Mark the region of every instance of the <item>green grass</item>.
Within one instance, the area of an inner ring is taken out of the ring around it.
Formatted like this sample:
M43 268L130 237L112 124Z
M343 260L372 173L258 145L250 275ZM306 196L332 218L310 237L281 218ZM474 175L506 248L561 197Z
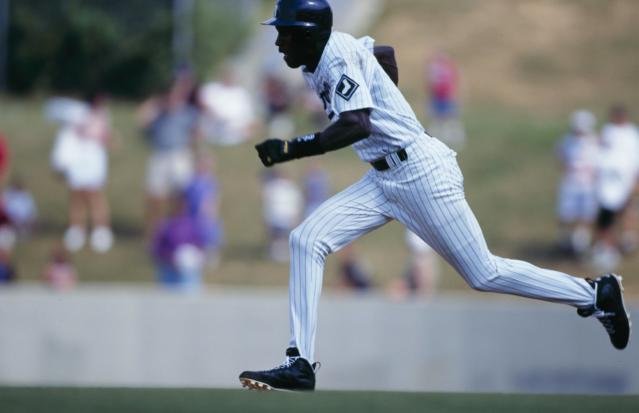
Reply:
M559 257L552 252L557 235L554 209L558 170L554 154L555 143L564 132L570 111L580 107L590 108L603 120L607 105L616 100L628 103L631 110L639 105L636 78L638 68L636 10L633 1L573 0L551 3L522 0L516 11L502 7L500 0L480 4L472 1L398 0L390 4L370 32L381 42L396 45L400 67L401 87L419 117L427 124L424 114L423 65L427 52L446 48L460 65L468 144L458 158L465 176L466 194L493 251L499 255L529 260L536 264L581 275L593 275L588 267ZM82 281L153 282L153 271L142 237L143 220L144 174L147 152L134 119L135 103L117 102L111 105L120 142L111 155L111 172L108 190L117 242L113 251L101 256L86 250L73 256ZM226 238L220 267L205 274L208 282L225 285L287 285L287 265L273 263L266 259L264 231L261 220L260 180L261 168L251 142L234 147L209 149L216 161L222 192L222 208ZM55 128L42 119L42 98L14 99L0 96L0 128L9 138L13 159L12 172L22 175L35 194L41 213L40 227L31 241L18 245L15 257L21 280L37 280L52 248L59 241L66 224L66 195L63 183L50 172L48 158ZM362 262L370 269L378 286L384 286L403 273L407 253L401 226L393 223L354 242ZM317 158L329 172L335 193L357 180L367 169L351 150L346 149ZM441 289L467 288L460 277L444 265ZM311 160L301 160L281 167L298 181ZM328 257L325 285L330 288L338 284L335 257ZM628 257L619 272L632 274L639 266L639 256ZM639 295L639 277L626 277L627 294ZM310 130L303 114L298 113L299 135ZM557 36L557 41L528 43L548 35ZM531 37L521 35L522 27L532 27ZM492 66L493 56L505 59L499 66ZM271 12L272 2L264 1L266 16ZM565 25L563 17L570 17L572 23ZM255 140L265 137L258 130ZM603 15L607 24L599 24Z
M528 259L538 264L579 274L590 274L589 268L553 255L552 250L556 237L554 206L558 172L554 155L554 145L566 126L562 115L554 117L506 110L498 105L467 109L464 119L469 136L467 146L458 156L464 175L467 196L481 224L491 249L499 255ZM87 249L73 256L82 281L119 282L153 282L153 271L142 235L143 227L144 173L147 151L133 118L135 104L116 102L112 106L115 125L120 137L111 157L108 192L117 242L114 249L105 255L96 254ZM216 167L222 190L222 208L226 237L221 266L207 273L208 282L224 285L287 285L288 265L269 262L264 247L265 236L261 221L260 174L263 170L250 142L236 147L210 147L209 151L216 160ZM42 118L42 99L0 99L0 124L9 141L12 154L11 173L22 175L34 194L40 210L40 225L31 240L17 246L15 257L20 279L37 280L53 246L59 242L66 223L66 192L63 184L50 170L48 159L55 129ZM403 229L398 223L392 223L354 243L364 265L373 273L375 283L381 287L402 274L407 254L403 239ZM366 170L366 166L358 160L352 150L346 149L317 158L328 169L334 191L339 191L357 180ZM444 266L441 289L468 288L449 267ZM299 183L309 159L286 164L283 169ZM335 257L329 257L325 284L330 288L338 284ZM639 267L639 256L628 257L620 271L627 272ZM630 294L638 292L639 278L626 277L626 287Z
M318 392L310 394L259 393L237 390L172 389L29 388L0 388L0 403L3 413L36 413L45 412L84 413L173 412L188 413L192 412L223 413L246 412L282 413L295 412L329 412L354 413L399 412L403 413L418 412L447 413L463 412L520 413L556 412L567 413L573 412L584 413L610 411L621 413L634 411L639 402L638 396L563 396L445 393L340 392Z

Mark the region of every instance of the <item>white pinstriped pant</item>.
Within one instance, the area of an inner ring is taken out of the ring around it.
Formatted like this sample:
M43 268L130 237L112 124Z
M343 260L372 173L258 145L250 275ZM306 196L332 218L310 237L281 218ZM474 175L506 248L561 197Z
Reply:
M489 251L479 225L464 196L463 177L456 161L455 153L438 140L425 135L406 149L409 159L386 171L370 170L361 180L326 201L290 234L291 262L289 288L291 337L290 346L298 346L301 356L312 362L314 358L318 303L321 292L325 260L328 254L336 251L350 242L394 219L398 220L418 235L436 251L476 290L511 294L581 307L591 306L594 302L594 291L585 280L555 271L538 268L526 262L496 257Z

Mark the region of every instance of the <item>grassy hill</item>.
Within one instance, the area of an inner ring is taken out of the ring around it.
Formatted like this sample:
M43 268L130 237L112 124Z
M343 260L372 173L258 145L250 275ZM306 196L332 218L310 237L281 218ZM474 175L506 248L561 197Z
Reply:
M395 45L399 59L401 86L425 124L422 74L425 58L437 50L445 50L458 61L463 79L464 120L470 138L458 157L465 175L467 195L494 252L583 275L592 275L588 267L557 256L553 251L556 235L554 204L558 173L553 153L555 143L565 130L567 114L576 107L592 108L601 118L612 101L625 101L636 114L639 109L639 44L638 9L632 0L515 0L452 1L418 0L392 0L372 31L379 42ZM133 118L135 102L116 102L112 108L116 127L120 135L119 144L112 153L109 192L117 241L115 248L104 256L86 250L73 257L83 281L153 281L152 270L142 238L144 171L147 152ZM212 148L222 189L222 211L227 242L219 268L206 274L209 283L225 285L287 285L288 266L266 260L260 205L259 178L262 171L251 142L236 147ZM35 194L41 213L41 227L30 241L18 246L16 257L21 279L37 279L52 247L58 242L66 223L66 196L63 185L51 174L47 160L55 129L42 119L42 99L35 97L26 99L0 98L0 130L7 134L13 154L13 172L22 175ZM393 223L356 242L356 248L378 286L386 286L393 278L401 276L407 255L401 226ZM349 149L322 156L321 163L329 170L335 192L355 181L367 169ZM639 295L639 278L631 276L639 267L639 257L628 257L622 268L630 294ZM460 278L445 265L440 285L444 289L466 288ZM291 176L300 177L310 162L306 159L282 167ZM328 287L337 286L336 258L330 257L325 281ZM301 119L298 133L309 130Z
M532 111L550 116L565 114L576 107L585 107L600 111L613 102L622 101L634 108L639 107L639 26L635 23L639 18L639 8L634 0L483 0L479 2L471 0L395 0L386 2L386 12L380 17L374 32L380 42L396 45L402 81L412 100L420 101L423 88L423 70L426 59L437 51L444 51L457 61L463 80L463 100L470 106L492 103L519 110Z

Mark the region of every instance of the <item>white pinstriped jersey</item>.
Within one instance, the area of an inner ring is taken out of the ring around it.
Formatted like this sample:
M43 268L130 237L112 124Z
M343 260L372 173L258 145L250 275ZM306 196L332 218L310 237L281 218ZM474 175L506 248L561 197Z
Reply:
M406 157L402 162L389 162L389 168L382 171L372 168L359 181L322 203L290 235L290 255L291 259L289 293L291 336L288 347L297 347L302 357L312 362L314 358L318 308L326 257L363 235L380 227L393 219L400 222L417 235L442 257L475 289L511 294L581 307L593 306L595 292L585 280L562 273L537 267L526 262L494 256L489 250L478 222L465 198L462 174L453 151L437 139L427 136L407 103L370 51L372 39L366 38L360 42L348 35L333 31L315 73L304 73L307 82L322 97L329 117L336 118L341 112L367 108L371 109L372 135L353 145L362 160L370 162L405 147Z
M352 145L363 161L371 162L408 146L417 139L424 137L424 128L417 119L412 109L399 90L384 71L367 45L373 40L367 37L365 41L358 41L351 35L334 31L331 35L316 69L313 73L303 70L303 74L306 81L322 100L327 114L332 121L336 120L342 112L368 108L372 110L370 117L372 129L371 136Z

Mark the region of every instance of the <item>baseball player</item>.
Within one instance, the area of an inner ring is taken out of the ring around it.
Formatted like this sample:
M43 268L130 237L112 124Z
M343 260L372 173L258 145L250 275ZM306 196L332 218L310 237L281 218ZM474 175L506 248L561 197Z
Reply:
M239 377L243 386L253 389L314 390L318 364L314 357L318 306L326 257L361 236L395 219L417 234L450 264L475 290L505 293L571 305L583 316L595 316L604 324L614 347L624 349L629 341L630 323L623 301L620 278L611 274L590 280L536 267L528 263L494 256L488 249L479 225L464 196L463 179L454 152L434 137L428 136L392 79L397 79L397 72L387 52L380 60L389 71L384 70L371 50L371 38L359 41L347 34L332 30L332 12L327 0L277 0L274 17L263 24L275 26L278 32L276 44L289 68L300 68L308 84L321 98L331 123L325 130L287 140L269 139L255 146L265 166L352 146L362 160L372 167L359 181L326 201L299 225L290 235L290 339L284 363L270 370L242 372Z

